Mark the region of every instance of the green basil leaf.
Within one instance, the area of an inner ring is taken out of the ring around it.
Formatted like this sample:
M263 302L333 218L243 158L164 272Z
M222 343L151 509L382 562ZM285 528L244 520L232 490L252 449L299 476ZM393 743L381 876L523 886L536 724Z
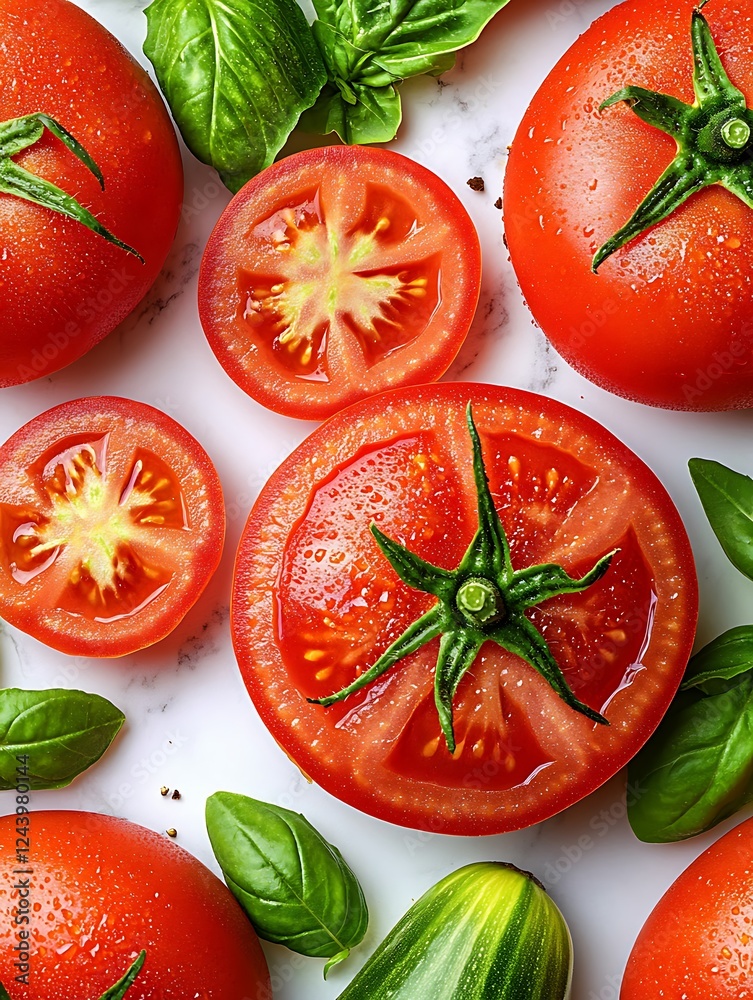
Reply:
M416 75L441 72L448 68L447 55L475 41L488 22L510 0L446 0L440 4L435 0L396 0L376 5L370 0L313 0L318 19L333 30L324 33L315 21L314 31L323 51L332 81L341 76L349 82L381 87ZM348 65L347 76L342 69L343 51Z
M325 67L302 10L294 0L154 0L146 10L148 33L144 46L186 144L199 159L214 166L230 191L238 191L251 177L272 163L304 110L313 104L326 80Z
M699 688L706 693L715 693L723 688L718 685L711 686L712 682L727 682L736 678L741 674L753 669L753 626L747 625L733 628L722 634L694 655L690 661L682 683L682 689ZM728 689L728 684L723 689Z
M654 735L629 765L628 782L632 793L627 815L636 837L646 842L661 843L687 839L711 828L753 799L753 672L744 673L724 691L704 697L698 690L680 693Z
M241 904L260 936L305 955L342 961L362 939L368 925L368 911L360 885L338 850L327 843L308 821L300 814L234 793L217 792L207 800L206 823L212 847L228 886Z
M0 691L0 790L15 789L18 781L18 757L26 758L26 773L22 780L35 790L64 787L103 755L121 728L125 718L122 712L103 697L79 691L60 689L29 691L11 688Z
M749 477L734 471L717 462L695 458L689 461L690 474L712 528L728 558L739 571L753 580L753 480Z
M388 142L395 136L402 117L401 99L396 87L392 85L376 88L353 84L351 90L355 103L347 101L342 91L331 85L326 86L315 106L301 116L300 125L304 130L320 134L336 133L347 144L360 144Z

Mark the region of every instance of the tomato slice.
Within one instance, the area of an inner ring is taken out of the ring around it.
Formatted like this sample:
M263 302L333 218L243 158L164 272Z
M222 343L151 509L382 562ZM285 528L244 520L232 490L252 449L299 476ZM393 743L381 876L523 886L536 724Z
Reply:
M250 694L270 731L301 769L335 795L365 811L396 823L451 834L488 834L520 828L545 819L595 789L628 761L654 730L676 690L691 651L697 615L697 587L690 545L676 509L656 477L635 455L595 421L555 401L517 390L470 384L445 384L392 392L351 407L316 430L273 476L250 515L237 556L232 616L235 651ZM548 599L528 612L577 698L610 722L600 726L569 706L530 664L491 641L485 642L458 688L454 704L455 752L449 752L433 699L438 638L401 660L373 683L330 707L309 703L344 688L367 669L437 599L400 581L369 530L371 524L428 562L450 571L457 567L479 527L473 465L465 408L471 401L493 500L507 534L514 570L551 561L578 579L616 548L609 570L586 590Z
M480 246L473 224L458 198L434 173L397 153L358 146L317 149L295 154L270 167L246 185L228 206L209 240L201 267L199 298L201 320L210 345L228 374L251 396L277 412L310 419L323 418L350 403L384 389L437 379L448 369L469 329L478 299L480 284Z
M225 526L222 490L212 463L197 441L169 416L145 404L113 397L78 399L53 408L26 424L0 448L0 617L64 653L118 657L149 645L171 632L200 595L220 560Z

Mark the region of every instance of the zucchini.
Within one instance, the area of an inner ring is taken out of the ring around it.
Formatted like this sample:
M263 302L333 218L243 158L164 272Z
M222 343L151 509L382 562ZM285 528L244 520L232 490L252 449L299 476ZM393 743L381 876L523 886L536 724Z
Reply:
M572 974L572 941L562 914L535 877L503 862L474 863L453 872L424 894L398 922L351 984L340 995L339 1000L568 1000Z

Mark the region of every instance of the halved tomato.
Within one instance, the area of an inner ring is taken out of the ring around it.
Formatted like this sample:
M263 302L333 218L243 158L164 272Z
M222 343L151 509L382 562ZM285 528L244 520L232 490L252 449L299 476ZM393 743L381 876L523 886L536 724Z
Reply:
M120 656L150 645L171 632L200 595L220 560L225 527L222 491L216 471L201 445L171 417L145 404L112 396L74 400L46 411L16 432L0 449L0 618L67 654Z
M452 834L488 834L520 828L547 818L590 792L619 770L650 736L672 699L691 651L697 615L697 587L692 554L680 517L657 478L634 454L595 421L555 401L518 390L471 384L442 384L383 394L345 410L316 430L270 479L250 515L237 557L232 614L235 651L250 694L272 734L306 774L352 805L395 823ZM384 658L388 649L403 651L377 679L329 707L311 702L338 696ZM466 409L470 402L479 440L474 449Z
M387 150L356 146L314 149L285 158L252 179L230 203L209 240L202 263L199 286L199 314L210 345L228 374L250 395L274 411L293 416L319 420L364 397L389 388L437 379L449 368L469 330L479 296L481 251L475 228L459 199L436 175L408 158Z

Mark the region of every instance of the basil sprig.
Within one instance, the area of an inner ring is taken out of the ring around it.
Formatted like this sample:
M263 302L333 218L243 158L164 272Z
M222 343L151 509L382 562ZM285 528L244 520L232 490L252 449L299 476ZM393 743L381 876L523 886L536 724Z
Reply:
M641 841L670 842L685 839L708 830L753 800L753 624L732 628L707 645L690 660L680 691L660 726L629 767L629 782L632 792L628 813L632 828ZM714 461L692 459L689 464L691 476L712 528L730 561L747 577L753 580L753 480Z
M74 690L56 689L31 691L9 688L0 691L0 790L12 790L18 786L18 756L26 759L26 772L23 780L34 790L62 788L100 759L122 727L125 717L121 711L102 696Z
M215 167L228 188L234 192L274 160L304 110L315 102L327 78L324 65L303 13L295 0L154 0L145 11L149 28L143 50L154 66L160 86L187 145L200 160Z
M143 257L137 251L120 240L112 233L74 197L53 184L19 166L11 157L36 144L43 136L46 129L55 136L85 165L96 178L103 190L105 186L103 175L91 156L72 134L53 118L40 112L0 123L0 192L32 202L75 220L124 251L135 256L144 263Z
M206 823L212 848L229 887L245 911L260 936L306 956L329 958L323 974L347 957L351 949L363 939L368 923L368 912L361 886L337 848L327 843L314 827L300 814L238 794L218 791L207 800Z
M310 28L296 0L154 0L146 10L148 33L144 46L186 144L199 159L214 166L229 189L235 192L249 179L274 161L298 121L305 131L326 134L334 131L347 143L389 142L396 134L402 115L398 84L406 78L426 73L437 75L453 67L455 51L474 41L492 17L510 0L397 0L376 4L368 0L313 0L318 18Z
M454 66L455 52L476 40L487 23L509 0L400 0L376 5L372 0L313 0L318 18L312 26L326 65L329 83L313 110L302 119L302 126L313 131L335 132L347 143L385 142L394 138L401 119L401 102L396 87L402 80L422 74L439 75Z

